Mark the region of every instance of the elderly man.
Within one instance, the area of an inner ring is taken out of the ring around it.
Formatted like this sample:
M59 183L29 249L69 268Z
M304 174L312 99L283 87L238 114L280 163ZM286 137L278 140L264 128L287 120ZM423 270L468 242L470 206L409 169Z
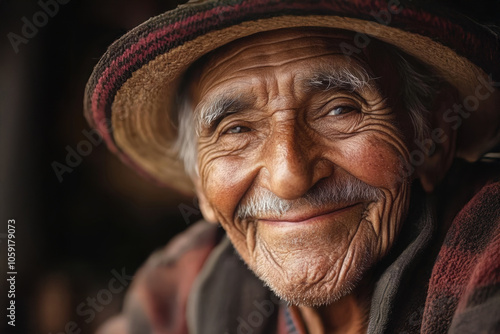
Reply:
M87 88L87 109L90 121L98 128L112 150L143 174L183 192L196 192L205 221L198 223L149 260L137 276L122 315L101 331L108 333L362 333L416 332L435 333L498 332L500 328L500 258L500 164L483 159L500 142L499 84L494 80L499 73L497 37L472 25L394 3L344 2L207 1L184 6L146 22L115 43L97 66Z

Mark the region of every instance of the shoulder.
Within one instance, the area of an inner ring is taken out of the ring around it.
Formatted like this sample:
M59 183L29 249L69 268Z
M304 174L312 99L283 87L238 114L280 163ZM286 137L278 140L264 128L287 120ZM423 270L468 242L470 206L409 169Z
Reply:
M176 237L163 248L152 254L143 266L139 269L127 294L124 305L123 313L103 326L97 334L109 334L117 332L125 334L157 332L168 333L187 333L185 309L189 293L196 278L210 253L220 240L221 230L215 225L202 221L195 224L187 230Z
M466 253L470 256L474 257L478 256L486 250L486 248L496 245L500 226L500 179L495 178L485 183L459 212L454 219L452 224L446 235L443 246L444 250Z
M486 332L500 328L500 320L498 316L500 312L500 182L496 181L486 185L481 189L458 215L446 245L455 249L455 257L460 257L459 263L464 265L459 268L463 272L468 272L463 282L462 291L451 325L450 331L454 333L470 333L482 328Z
M440 322L444 321L442 325L449 328L451 333L467 333L482 329L486 332L500 325L498 317L500 310L500 184L499 178L493 178L483 184L475 194L456 215L445 237L435 264L429 284L429 291L425 311L428 318Z

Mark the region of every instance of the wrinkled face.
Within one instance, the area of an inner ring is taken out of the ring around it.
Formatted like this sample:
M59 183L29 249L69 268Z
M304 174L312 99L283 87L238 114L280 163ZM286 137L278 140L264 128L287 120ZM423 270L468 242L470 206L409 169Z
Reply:
M285 30L248 38L217 52L203 68L192 88L196 120L200 124L198 146L199 189L241 256L253 271L282 298L298 305L317 305L330 303L351 291L371 266L384 256L394 241L408 206L409 192L408 182L397 174L408 153L401 133L402 111L391 107L383 82L393 74L380 78L380 62L365 52L356 57L345 57L338 45L343 42L352 43L352 38L338 32Z

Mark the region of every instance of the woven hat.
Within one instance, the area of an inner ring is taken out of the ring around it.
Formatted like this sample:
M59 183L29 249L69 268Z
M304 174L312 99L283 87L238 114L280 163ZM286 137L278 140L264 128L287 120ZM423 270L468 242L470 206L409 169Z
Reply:
M355 36L373 38L395 46L429 66L457 89L460 95L458 102L471 111L458 130L458 156L473 161L498 144L500 135L499 91L487 82L500 78L499 37L473 21L457 15L435 13L424 9L401 5L395 0L317 1L237 0L209 1L189 3L150 19L134 29L112 44L94 69L86 88L84 106L88 122L99 131L110 150L141 174L159 183L188 194L193 194L192 184L172 146L177 134L177 119L174 100L184 73L198 59L207 53L234 40L260 32L293 27L324 27L354 31L353 47L359 46ZM487 98L483 98L486 91L490 93Z

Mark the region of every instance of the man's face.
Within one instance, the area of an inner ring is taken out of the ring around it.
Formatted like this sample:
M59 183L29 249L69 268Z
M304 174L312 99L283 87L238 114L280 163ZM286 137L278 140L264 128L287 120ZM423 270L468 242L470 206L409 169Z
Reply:
M243 259L255 273L281 297L295 304L313 306L332 302L351 291L372 266L385 255L395 239L408 206L409 184L398 173L408 154L401 130L402 112L392 108L383 92L385 74L380 78L380 65L365 52L357 57L347 57L342 54L339 43L352 43L352 38L338 32L285 30L248 38L216 52L202 69L197 81L191 86L196 118L199 122L198 161L200 191ZM388 68L389 78L394 78L394 69Z

